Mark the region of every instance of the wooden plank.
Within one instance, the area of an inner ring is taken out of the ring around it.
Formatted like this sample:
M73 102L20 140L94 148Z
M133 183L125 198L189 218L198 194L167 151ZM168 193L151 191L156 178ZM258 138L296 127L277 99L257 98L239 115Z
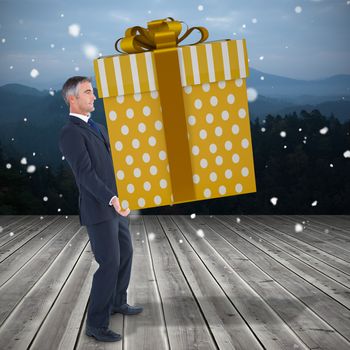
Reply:
M0 289L0 293L1 297L0 302L0 325L2 324L20 301L30 290L45 273L61 252L61 251L76 233L80 227L77 217L75 217L73 222L57 237L37 253L35 257L27 264L5 284Z
M234 342L232 341L234 348L245 349L261 348L255 337L257 337L262 345L267 349L306 349L306 347L295 334L281 319L269 305L245 282L204 238L197 235L197 232L200 228L205 236L214 234L211 230L209 231L207 226L198 223L198 219L194 220L189 219L184 216L172 216L178 226L181 230L185 238L183 244L185 253L192 257L191 248L198 254L201 260L212 276L206 278L209 287L212 279L221 286L224 295L215 295L212 289L208 291L209 295L213 295L212 302L217 304L219 318L233 313L238 314L250 327L251 331L246 330L239 335L234 336L237 330L233 330ZM232 304L230 309L226 304L220 311L220 305L227 297ZM193 257L189 268L193 271L198 267L193 265ZM210 313L204 312L205 316L211 318ZM171 234L177 236L175 230L172 230ZM187 249L188 243L193 247ZM191 288L194 284L192 278L191 281ZM180 262L182 265L182 256ZM207 317L210 326L212 326L209 321Z
M193 240L200 245L198 250L196 247L197 253L202 251L201 246L205 248L207 244L201 241L206 241L217 251L236 274L248 285L263 299L300 338L309 348L338 349L348 349L350 343L325 322L309 309L298 299L281 285L272 279L270 275L263 271L245 255L245 251L241 251L227 241L219 232L222 233L222 228L206 216L197 216L195 220L186 220L195 230L202 229L206 233L202 239L198 238ZM203 261L210 252L206 248L207 252L203 254Z
M298 238L299 240L309 244L329 254L339 258L349 263L350 261L350 252L345 248L340 247L336 245L329 241L322 239L320 234L315 234L309 230L305 229L301 232L295 232L294 227L295 223L291 222L287 223L276 217L264 216L263 220L271 226L272 226L274 222L275 227L283 227L283 231L288 232L288 235ZM256 220L262 217L260 216L256 216Z
M60 219L54 222L44 229L40 234L35 236L24 245L23 245L17 250L0 263L0 287L9 279L29 261L32 257L36 255L38 251L57 235L68 225L73 221L72 217L68 219L61 217Z
M67 281L64 285L48 314L44 320L31 343L29 348L38 350L47 349L60 349L65 350L74 348L83 321L85 309L88 301L90 289L93 273L96 268L97 263L93 265L93 253L92 255L90 244L87 244L83 252L78 259L78 261Z
M271 246L267 249L260 245L259 238L255 237L251 232L235 221L233 217L221 215L213 217L208 225L218 233L237 249L245 255L265 273L295 296L311 310L324 320L341 334L350 342L350 311L334 299L297 274L286 264L277 255L280 250Z
M216 256L206 256L204 261L199 257L191 244L186 240L185 236L190 235L188 231L188 227L184 227L179 224L179 216L158 216L159 220L175 254L185 277L188 282L206 321L212 333L216 343L220 349L261 349L263 348L252 331L245 322L228 295L218 279L223 271L225 267L222 260L212 250L210 253ZM208 265L214 265L219 271L220 275L215 274L209 267L208 271ZM226 285L229 282L225 280Z
M303 223L304 221L303 228L303 232L311 237L324 241L333 245L344 249L350 253L350 233L345 233L338 230L334 230L331 232L325 230L325 228L315 227L315 225L310 224L310 220L306 219L306 220L299 216L275 216L281 222L286 222L293 226L297 223Z
M294 217L302 222L302 221L306 222L307 226L313 227L319 231L328 232L333 235L343 238L348 239L350 238L350 222L344 222L345 219L335 215L331 217L321 215L313 216L296 215L292 217Z
M39 218L34 216L27 216L15 221L6 227L3 231L0 237L0 247L12 240L16 234L17 235L20 232L25 232L26 229L30 227L35 223L38 222Z
M15 222L20 219L23 219L24 216L8 215L0 215L0 234L4 228L8 226L12 223Z
M151 257L145 228L142 217L138 215L130 215L130 231L133 243L133 261L131 278L128 290L128 303L132 305L140 305L144 307L144 311L139 315L132 317L125 317L124 340L124 345L123 349L128 350L140 349L165 350L169 349L165 323L160 297L158 290Z
M350 288L350 264L343 261L344 273L332 265L332 261L335 260L333 256L328 255L328 259L330 264L323 262L320 256L323 252L297 239L295 235L289 231L295 230L290 225L284 226L283 223L279 224L275 222L271 224L267 218L244 217L242 224L255 230L256 231L261 232L261 237L268 240L272 244L280 248L280 249L298 259L309 266L315 269L333 279L347 288Z
M40 221L36 221L28 227L23 227L18 231L11 237L9 236L6 243L3 244L0 248L0 262L1 262L14 252L25 244L31 239L42 232L48 226L60 218L56 216L49 216Z
M198 349L217 349L213 340L190 288L185 279L172 250L159 222L155 216L143 216L147 233L155 238L148 240L150 248L157 283L160 294L168 336L170 348L179 350Z
M253 243L262 250L266 252L292 271L311 283L324 292L332 297L347 308L350 308L349 288L335 281L296 258L287 252L282 250L279 245L274 243L275 240L269 235L260 233L260 231L244 223L248 220L241 220L240 227L245 230L249 230L249 236L256 241ZM224 218L227 223L232 223L232 219Z
M77 261L88 243L86 231L80 228L74 231L73 237L67 242L63 236L62 239L66 244L60 249L60 253L55 256L55 260L35 284L31 290L27 292L23 299L19 301L16 307L8 317L0 329L0 349L9 349L13 348L24 349L28 347L58 296L64 284L65 284ZM40 257L44 256L46 254L41 254ZM71 231L68 235L72 236Z

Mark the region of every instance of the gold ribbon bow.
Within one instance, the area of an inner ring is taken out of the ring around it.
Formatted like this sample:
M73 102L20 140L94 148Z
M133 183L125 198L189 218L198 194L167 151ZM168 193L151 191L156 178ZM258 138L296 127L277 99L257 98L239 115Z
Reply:
M182 30L182 25L183 21L177 21L170 17L164 19L154 20L147 23L147 29L139 26L130 27L125 32L125 37L117 40L115 44L115 49L121 53L136 53L158 49L162 49L179 46L177 45L190 35L194 30L198 30L201 34L201 38L193 44L203 43L209 37L208 30L204 27L194 27L187 29L183 35L179 37ZM118 45L119 41L122 51L118 49Z

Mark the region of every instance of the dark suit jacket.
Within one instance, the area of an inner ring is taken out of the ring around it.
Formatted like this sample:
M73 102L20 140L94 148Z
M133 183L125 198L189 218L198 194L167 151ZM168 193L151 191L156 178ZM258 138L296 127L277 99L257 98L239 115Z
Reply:
M96 122L102 133L102 135L96 131L85 122L78 117L70 116L68 122L62 129L60 134L59 145L60 150L72 169L79 192L79 201L80 221L81 225L90 225L112 219L118 216L113 206L109 206L109 202L114 195L118 195L112 160L108 135L106 128L102 125Z

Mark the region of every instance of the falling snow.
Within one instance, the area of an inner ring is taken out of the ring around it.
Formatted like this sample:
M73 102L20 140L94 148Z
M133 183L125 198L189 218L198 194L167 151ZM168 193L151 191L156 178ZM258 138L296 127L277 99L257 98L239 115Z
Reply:
M323 127L323 128L319 130L320 134L324 135L327 134L328 130L328 127Z
M302 12L302 7L300 6L296 6L294 10L296 14L297 13L298 14Z
M155 233L151 232L153 233L149 233L148 236L149 240L151 240L151 241L155 239Z
M249 102L253 102L257 99L258 95L258 93L256 89L254 88L248 88L247 91L247 97Z
M53 96L55 95L55 92L52 90L50 90L49 93L52 97Z
M259 21L255 18L253 18L252 21L253 24L255 24Z
M5 43L6 41L5 37L4 39L3 37L1 40L2 43Z
M313 201L315 202L312 202L311 206L317 206L317 201Z
M6 166L7 169L11 169L12 165L9 163L7 163Z
M260 60L264 60L264 56L260 56L259 59Z
M14 234L14 232L10 232L9 235L10 236L12 237Z
M350 150L348 150L344 152L343 155L345 158L350 158Z
M34 165L29 165L27 168L27 172L30 173L34 173L36 170L36 166Z
M199 10L197 11L203 11L204 9L203 5L198 5L197 9Z
M262 132L265 132L266 130L265 126L264 128L263 126L261 129Z
M198 229L197 232L196 232L199 237L203 238L204 237L204 233L202 229Z
M238 216L236 219L237 224L238 223L242 222L241 221L241 220Z
M181 238L179 241L180 244L184 242L183 241Z
M298 224L295 224L295 232L302 232L303 231L303 227L300 223L296 223Z
M280 136L284 138L285 136L286 138L286 132L285 131L281 131L280 134Z
M23 157L20 162L21 164L26 165L27 163L27 159L24 157Z
M264 76L261 76L260 79L261 80L263 81L265 78Z
M278 198L276 197L272 197L271 199L270 197L270 202L275 206L277 204Z
M38 70L34 68L34 69L31 70L30 75L32 78L37 78L39 76L39 72Z
M80 33L80 26L77 24L72 24L68 27L68 31L70 35L74 37L78 37Z
M83 51L86 57L90 59L95 59L98 55L98 50L95 46L90 44L85 44L83 48Z
M46 201L44 202L48 201L48 197L46 196L44 196L43 199L43 201Z
M196 214L194 213L190 215L191 219L194 219L196 216Z

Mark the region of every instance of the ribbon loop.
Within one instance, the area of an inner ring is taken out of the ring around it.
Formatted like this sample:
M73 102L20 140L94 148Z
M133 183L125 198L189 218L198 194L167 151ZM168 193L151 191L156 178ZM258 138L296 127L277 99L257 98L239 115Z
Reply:
M156 49L164 49L178 46L178 44L189 36L194 30L198 30L201 34L201 38L192 44L196 44L204 42L209 36L208 30L204 27L193 27L189 29L186 29L185 33L180 37L181 34L183 21L177 21L170 17L163 19L154 20L147 23L147 29L140 26L129 27L125 32L125 37L117 40L115 44L115 49L121 53L137 53L147 51L152 51ZM120 49L117 47L120 42Z

